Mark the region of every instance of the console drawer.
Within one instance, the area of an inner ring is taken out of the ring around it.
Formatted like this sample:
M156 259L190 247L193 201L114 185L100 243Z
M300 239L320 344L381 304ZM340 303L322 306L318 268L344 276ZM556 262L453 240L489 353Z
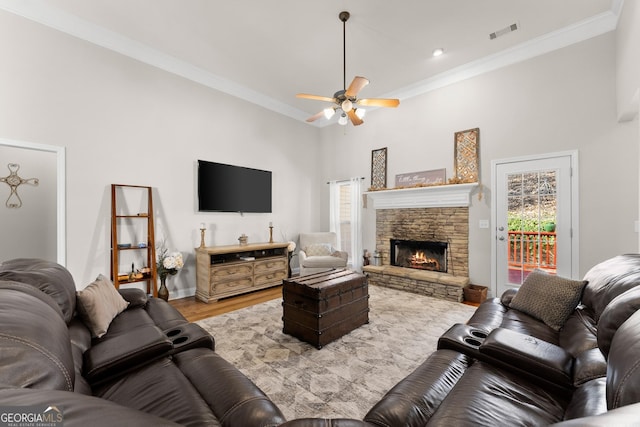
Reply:
M282 280L287 278L287 272L283 270L267 272L260 274L256 274L254 280L255 286L259 286L271 283L275 284L279 284Z
M211 268L211 283L216 283L227 280L235 278L239 278L245 276L249 277L253 275L253 268L254 264L250 262L242 262L226 265L220 266L216 266Z
M281 257L279 258L269 259L257 261L255 262L254 269L255 273L257 274L269 271L276 271L278 270L285 271L287 267L287 260Z
M235 291L252 288L253 284L253 277L246 277L233 280L223 282L213 283L211 285L211 293L215 295L222 296L228 293L234 293Z

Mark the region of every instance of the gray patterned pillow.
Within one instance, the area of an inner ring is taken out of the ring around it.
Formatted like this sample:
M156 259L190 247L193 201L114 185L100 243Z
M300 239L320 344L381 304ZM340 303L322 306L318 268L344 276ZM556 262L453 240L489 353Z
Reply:
M580 301L582 293L587 281L577 281L549 274L541 270L533 270L528 276L510 303L510 308L516 309L542 321L550 327L557 331L561 329L567 319L577 306Z

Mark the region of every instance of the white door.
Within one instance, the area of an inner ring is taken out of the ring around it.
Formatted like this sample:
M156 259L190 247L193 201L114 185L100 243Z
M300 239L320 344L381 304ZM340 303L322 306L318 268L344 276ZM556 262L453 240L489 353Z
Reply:
M578 271L577 260L577 152L552 154L533 158L509 159L492 162L494 204L493 208L494 230L493 256L494 264L492 274L494 295L499 296L507 289L520 286L529 273L534 269L541 269L553 274L574 278Z

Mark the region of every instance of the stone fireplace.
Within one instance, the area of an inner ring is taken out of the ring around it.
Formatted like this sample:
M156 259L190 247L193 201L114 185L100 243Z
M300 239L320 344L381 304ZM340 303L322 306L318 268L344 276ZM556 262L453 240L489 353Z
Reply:
M382 255L382 266L367 266L363 268L371 284L401 289L430 296L461 302L463 298L462 288L469 284L468 249L469 227L469 196L471 191L478 184L459 184L411 189L370 192L368 196L373 199L376 210L376 251Z

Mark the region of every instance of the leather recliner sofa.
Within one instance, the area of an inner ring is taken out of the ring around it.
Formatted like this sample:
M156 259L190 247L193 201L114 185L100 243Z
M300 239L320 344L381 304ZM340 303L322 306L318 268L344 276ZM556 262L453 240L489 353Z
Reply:
M351 419L300 419L286 422L280 411L252 382L213 351L213 338L194 324L190 324L165 301L146 297L141 291L121 290L130 306L114 319L105 337L91 339L90 333L75 312L75 287L67 270L55 264L31 260L17 260L0 264L0 406L47 405L64 407L64 425L125 425L320 426L346 427L543 425L580 426L636 425L640 417L640 264L640 255L623 255L594 266L584 278L588 282L581 292L581 304L571 311L561 328L552 328L543 321L514 307L516 292L512 290L481 304L466 324L453 325L439 340L438 348L418 368L390 390L365 416L363 421Z
M315 419L301 419L288 422L286 426L384 427L407 426L542 426L557 424L563 426L605 426L638 425L640 419L640 310L640 254L617 256L594 267L586 275L581 295L581 304L571 311L561 328L554 329L539 319L513 307L516 290L509 290L499 298L490 299L481 304L466 324L453 325L439 340L438 349L413 372L391 389L364 417L364 421L344 419L325 420Z
M76 288L70 273L63 267L51 262L29 259L16 259L0 264L0 408L36 405L61 409L64 426L165 425L217 426L276 426L285 421L282 413L259 388L234 367L215 353L213 337L197 325L187 322L181 314L165 301L148 297L139 289L120 289L120 293L128 303L128 307L112 320L105 335L100 338L94 337L76 311Z

